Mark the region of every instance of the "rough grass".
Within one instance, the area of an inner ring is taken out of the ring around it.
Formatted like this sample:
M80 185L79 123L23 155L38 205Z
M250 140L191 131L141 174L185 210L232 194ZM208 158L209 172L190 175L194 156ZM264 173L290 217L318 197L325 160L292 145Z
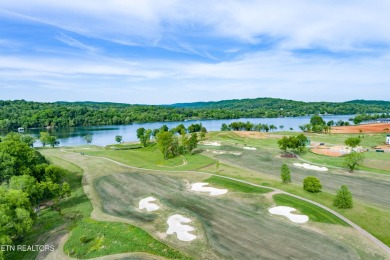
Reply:
M294 208L298 210L303 214L309 216L310 221L325 223L342 225L349 226L348 224L334 215L327 211L317 206L299 199L290 196L285 194L276 194L272 196L274 200L278 206L289 206Z
M169 177L162 174L153 174L131 172L124 174L117 174L103 177L95 181L95 186L101 199L104 212L140 223L156 233L166 232L166 219L169 214L179 213L198 221L202 224L194 232L198 235L204 232L211 250L218 257L224 259L229 258L238 259L291 258L305 259L310 258L322 259L337 258L353 258L357 257L356 251L342 243L322 234L301 227L292 223L276 218L267 212L266 200L262 195L251 193L246 196L236 196L232 193L219 198L192 192L186 188L185 181L177 177ZM143 214L136 210L139 199L148 196L153 196L157 198L162 208L160 212L149 214ZM188 249L194 257L204 259L201 248L196 246ZM168 236L167 240L177 241L173 236ZM194 243L200 242L195 239ZM190 243L187 247L192 247Z
M141 229L131 225L120 223L106 222L98 221L87 218L78 223L77 228L72 231L72 234L65 246L64 251L74 257L84 259L126 252L145 252L161 256L172 259L190 259L190 257L184 255L179 252L168 247L164 244L156 240L145 231Z
M234 218L238 216L245 217L235 222L231 222L232 215L230 211L233 207L229 204L227 204L225 199L220 200L212 197L213 202L219 201L220 207L224 207L219 214L210 208L208 204L201 203L197 200L187 198L176 194L169 189L171 183L149 182L142 181L138 182L133 180L126 182L121 180L112 187L116 188L106 193L108 197L104 200L108 205L121 206L113 214L128 217L130 212L128 207L132 205L129 200L133 195L129 196L128 192L136 192L140 189L143 193L136 196L148 196L151 194L159 194L162 188L168 198L174 197L173 201L164 200L169 207L173 207L180 211L183 210L188 210L197 216L202 215L205 219L201 223L208 231L210 226L214 228L213 233L206 233L214 239L209 241L213 247L221 248L222 252L226 252L226 250L234 250L240 247L247 249L248 245L255 248L260 245L269 243L269 236L273 239L274 244L289 243L288 241L280 240L276 240L276 235L264 220L257 220L253 222L255 229L245 218L248 214L246 210L241 210L242 203L247 201L238 200L238 208L233 210L238 214ZM310 194L302 190L301 185L290 184L286 185L282 184L279 179L279 172L276 179L268 174L250 171L242 167L234 167L221 163L219 174L235 177L259 184L273 186L303 196L321 203L331 208L331 206L334 196L326 192L322 192L318 194ZM390 225L389 212L377 210L371 207L355 203L355 207L344 214L343 214L379 238L384 238L389 237L386 231L383 227ZM116 176L115 172L122 172L121 167L107 161L98 158L93 159L75 154L66 154L67 160L71 160L91 169L91 176L101 176L105 174L112 174ZM258 243L252 246L251 242L246 243L247 239L251 238L242 234L242 230L252 230L260 236L252 239ZM264 204L259 202L254 204L243 204L251 207L249 215L253 214L253 209L264 210ZM226 237L229 240L225 243L218 238L221 236L225 237L225 232L233 233L233 237ZM215 173L215 165L210 165L201 170ZM287 248L277 249L270 246L264 254L271 250L282 251ZM229 243L239 241L239 244L230 248ZM251 199L262 195L248 194L249 198ZM175 191L183 189L183 184L174 189ZM300 236L294 239L303 243ZM375 223L371 222L367 222L367 219L374 219ZM192 173L187 177L191 177L197 176ZM211 218L217 218L212 221L206 221ZM306 254L305 258L314 257ZM207 196L201 198L205 199L211 197ZM263 234L264 230L270 231ZM290 251L293 256L295 251ZM238 227L233 223L239 223ZM251 252L245 252L250 256ZM177 176L183 175L179 172ZM265 228L261 223L266 224ZM92 162L87 164L87 160ZM224 216L219 220L219 216ZM240 249L234 253L239 253ZM237 255L237 257L242 257L242 255ZM270 156L266 157L268 161ZM273 217L272 220L276 221Z
M61 213L48 208L41 211L36 223L34 224L32 232L25 238L21 244L33 245L38 244L44 244L49 237L52 231L59 228L71 230L72 234L69 238L64 247L70 254L73 249L77 254L77 258L86 258L111 254L111 252L118 253L137 252L137 250L146 249L151 245L151 251L145 250L141 251L147 252L166 257L171 257L175 259L185 259L189 257L165 245L152 237L140 228L127 224L123 224L111 222L102 222L91 220L89 217L92 211L92 206L84 191L81 181L83 170L74 164L54 156L47 156L52 163L61 167L67 170L63 180L68 182L72 189L71 197L59 203ZM88 238L95 238L100 236L103 229L104 235L104 240L102 245L106 246L106 242L111 244L103 250L99 249L93 252L85 251L87 246L91 246L91 243L83 244L80 241L80 234L88 235ZM33 259L37 256L38 252L19 252L8 253L6 259L23 259L28 260ZM122 240L119 230L132 230L123 241L127 241L131 240L131 243L119 244L113 242L120 238ZM138 235L143 240L137 240ZM112 225L114 231L110 231ZM47 150L50 154L53 151ZM73 246L77 245L80 247Z
M363 173L357 171L352 174L345 169L331 168L326 172L322 172L295 167L291 164L302 161L295 159L287 159L278 157L279 151L270 150L265 147L258 147L256 151L251 151L241 150L242 156L237 156L230 154L215 155L216 158L224 162L253 170L258 173L275 179L280 180L280 170L283 163L286 163L289 167L291 172L292 182L300 186L304 178L308 176L314 176L320 179L324 191L334 193L343 185L347 185L354 197L366 202L375 204L390 208L390 196L382 196L389 193L390 187L390 176L386 175ZM340 158L336 158L318 155L311 153L307 153L302 157L311 162L315 161L319 164L326 164L326 162L333 160L343 160ZM316 161L312 158L317 158Z
M272 189L263 188L254 186L239 182L216 176L213 176L209 178L204 181L209 183L210 184L218 186L216 187L221 187L229 189L229 191L235 191L247 193L255 193L260 194L267 193L272 191Z
M333 206L335 191L331 193L327 191L313 194L302 189L302 182L295 182L288 184L282 184L279 176L280 168L274 166L275 162L271 163L268 167L259 163L260 159L253 162L254 166L247 161L243 162L239 159L226 160L225 157L217 156L222 159L227 163L221 163L219 169L219 174L247 181L261 185L270 186L304 197L322 204L340 213L362 227L376 237L389 246L390 246L390 236L388 230L382 227L390 226L390 211L388 208L389 204L383 203L385 207L375 204L370 204L357 198L354 192L354 208L346 210L338 209ZM382 194L388 194L388 188L382 192L378 192L375 185L363 182L357 188L363 199L365 195L372 198L381 197L386 200L389 197ZM203 169L203 171L215 173L215 166L210 166ZM296 177L297 168L291 167L293 181ZM289 164L296 161L291 159L279 159ZM340 175L335 176L341 176L341 180L344 178L348 179L354 176L350 174L346 176ZM380 179L384 177L383 175L375 175ZM337 183L341 181L336 179ZM352 185L347 186L352 188ZM322 178L320 178L322 183Z

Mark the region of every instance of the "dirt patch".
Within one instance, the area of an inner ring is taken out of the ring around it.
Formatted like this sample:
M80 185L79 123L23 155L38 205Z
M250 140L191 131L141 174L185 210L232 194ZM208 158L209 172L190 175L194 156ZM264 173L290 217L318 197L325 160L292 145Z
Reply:
M234 133L241 137L247 138L262 139L267 138L269 137L267 133L262 132L250 131L234 131Z
M323 149L325 148L314 148L310 150L312 151L312 152L316 154L324 155L334 157L341 157L343 154L341 152L329 149L330 148Z
M368 124L352 126L340 126L332 127L331 129L331 133L390 133L390 123L376 123L374 124Z
M390 145L379 145L381 146L376 146L375 149L388 150L390 151Z

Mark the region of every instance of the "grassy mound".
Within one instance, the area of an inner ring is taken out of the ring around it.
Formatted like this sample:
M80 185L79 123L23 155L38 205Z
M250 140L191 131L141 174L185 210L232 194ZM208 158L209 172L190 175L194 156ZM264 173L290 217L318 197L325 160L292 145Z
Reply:
M329 212L317 206L299 199L283 194L276 194L272 196L274 200L278 206L289 206L294 208L298 210L303 214L307 215L311 221L325 223L341 225L345 226L349 226L348 224L336 216Z

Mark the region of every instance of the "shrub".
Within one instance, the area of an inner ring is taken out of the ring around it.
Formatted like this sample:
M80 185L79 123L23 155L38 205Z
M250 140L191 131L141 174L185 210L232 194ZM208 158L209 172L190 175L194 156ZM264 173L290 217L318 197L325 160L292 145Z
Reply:
M352 195L347 186L346 185L342 185L340 189L337 193L336 197L335 197L333 205L339 208L347 209L348 208L352 208L353 206Z
M291 182L291 177L290 170L286 164L283 164L281 168L281 178L283 183L287 183Z
M304 190L314 193L320 192L321 188L322 190L322 185L320 184L320 180L317 178L313 176L307 176L303 181L303 186Z

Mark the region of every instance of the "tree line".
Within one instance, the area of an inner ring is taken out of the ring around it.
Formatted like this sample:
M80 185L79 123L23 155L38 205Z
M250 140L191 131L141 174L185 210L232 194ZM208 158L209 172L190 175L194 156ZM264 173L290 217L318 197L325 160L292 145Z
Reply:
M323 102L302 102L289 100L266 98L258 99L231 100L216 102L181 104L166 106L142 105L134 105L114 103L84 102L60 102L52 103L32 102L23 100L7 101L0 101L0 131L6 132L15 130L19 127L29 128L36 127L66 127L100 125L112 125L129 124L137 122L178 121L202 119L221 119L250 118L269 118L302 116L312 114L345 114L384 113L390 111L390 102L366 102L360 101L339 103Z
M29 233L34 223L37 218L40 206L45 203L50 201L53 205L53 209L60 210L55 206L60 200L70 195L71 189L68 183L63 181L64 170L56 166L50 164L48 160L37 151L30 147L29 140L23 139L22 135L15 133L10 133L0 141L0 245L10 245L17 240L22 239L25 235ZM0 250L0 260L3 256Z
M198 143L200 139L204 139L207 132L207 129L200 124L192 124L187 128L182 124L181 124L171 129L170 130L166 124L157 129L153 129L137 128L137 137L140 141L141 144L145 147L151 145L151 136L155 139L158 146L165 159L173 158L179 155L190 154L196 148Z

